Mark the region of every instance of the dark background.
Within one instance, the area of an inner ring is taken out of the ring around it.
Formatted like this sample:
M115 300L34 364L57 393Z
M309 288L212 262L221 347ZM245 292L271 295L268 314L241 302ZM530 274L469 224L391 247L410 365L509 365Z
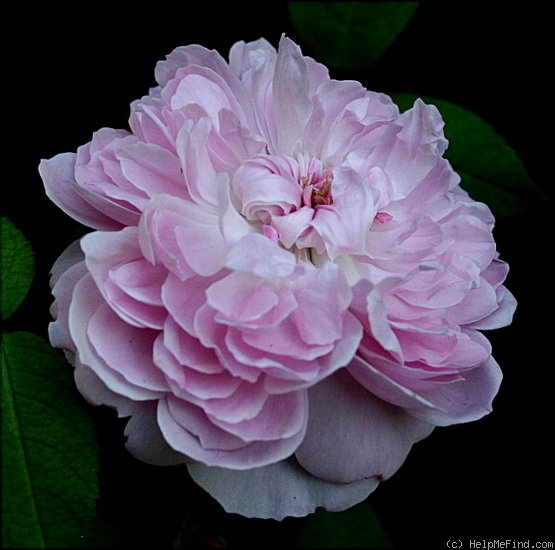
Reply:
M76 225L45 198L37 169L39 159L75 149L90 139L92 132L103 126L126 129L130 102L146 93L154 83L154 65L177 46L196 43L219 50L225 58L233 42L265 37L276 46L282 31L303 46L289 21L286 3L161 3L121 5L85 3L76 8L42 4L28 9L20 7L5 22L5 30L14 29L14 38L4 45L5 74L3 114L15 123L4 127L4 168L2 215L8 215L34 245L36 256L36 276L29 299L9 321L9 330L27 330L46 336L50 301L47 275L50 265L75 235ZM369 497L392 541L398 546L444 548L447 540L461 540L467 549L470 540L553 541L553 360L551 352L553 321L551 256L553 251L551 200L527 202L524 213L497 220L495 234L500 254L512 266L507 284L520 303L512 326L488 334L505 377L492 414L476 423L437 429L428 439L416 445L403 467ZM553 140L548 133L553 122L553 87L546 79L553 70L547 3L438 2L424 2L405 32L372 70L360 75L331 70L332 77L358 79L369 89L386 92L406 91L448 99L476 112L499 131L516 150L546 197L552 197L552 175L547 176L547 164L553 157ZM242 545L287 546L304 520L268 521L247 520L222 513L218 505L186 479L183 469L150 467L133 460L122 447L122 424L107 410L97 410L101 454L99 517L112 524L123 545L161 547L172 542L175 526L182 515L189 514L197 542L200 534L222 536Z

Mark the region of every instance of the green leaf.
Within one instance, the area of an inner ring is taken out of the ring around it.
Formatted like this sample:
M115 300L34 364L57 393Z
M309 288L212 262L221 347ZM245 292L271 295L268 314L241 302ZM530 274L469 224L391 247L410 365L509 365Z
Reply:
M34 264L33 252L30 244L8 218L2 216L1 220L0 271L0 312L2 321L10 316L19 306L27 294L33 278Z
M1 343L2 403L2 539L5 547L29 548L60 547L81 547L90 543L89 534L98 494L97 477L98 462L94 426L88 410L75 389L71 368L60 353L53 349L44 339L26 332L3 333Z
M319 509L307 519L305 526L297 543L299 548L380 548L393 546L382 529L379 521L374 511L367 503L363 502L343 512L329 512L323 509Z
M461 186L476 200L486 203L492 210L496 216L507 216L515 214L526 208L526 201L534 195L539 196L539 191L518 154L494 128L474 112L445 100L428 97L421 97L426 103L435 105L439 110L445 122L444 132L450 143L445 155L461 178ZM402 110L412 106L417 96L413 94L393 94L392 97Z
M289 11L292 23L303 44L310 48L319 61L333 67L349 70L366 70L376 62L409 22L418 6L418 2L289 2Z

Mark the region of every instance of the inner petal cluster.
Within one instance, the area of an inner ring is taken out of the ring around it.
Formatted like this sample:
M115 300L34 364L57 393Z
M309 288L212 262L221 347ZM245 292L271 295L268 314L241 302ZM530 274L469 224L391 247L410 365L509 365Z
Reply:
M323 207L328 207L333 204L332 184L334 177L332 169L320 160L303 155L295 157L284 155L258 155L248 160L236 170L232 182L232 189L240 205L240 212L251 224L260 225L262 233L288 249L306 248L301 238L309 232L318 210Z

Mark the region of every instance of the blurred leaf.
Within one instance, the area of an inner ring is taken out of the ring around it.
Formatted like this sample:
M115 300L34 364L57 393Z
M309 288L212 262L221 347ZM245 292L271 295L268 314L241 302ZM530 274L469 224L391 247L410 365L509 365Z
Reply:
M525 201L534 194L539 195L539 191L529 174L524 164L515 151L495 129L475 113L445 100L428 97L422 97L426 103L435 105L439 110L445 122L444 132L450 143L445 155L461 178L461 186L476 200L486 203L492 210L496 216L510 216L525 209ZM412 107L417 96L413 94L393 94L392 97L402 110Z
M418 2L289 2L289 11L292 23L303 44L312 50L319 61L330 66L347 70L356 70L367 69L376 62L409 22L418 6Z
M391 547L392 545L387 536L382 529L379 521L374 511L367 503L363 502L343 512L329 512L323 509L319 509L308 518L297 544L299 548L376 548Z
M96 471L98 467L95 433L92 419L78 395L73 382L72 370L62 356L40 337L26 332L3 333L1 344L2 400L2 538L4 547L29 548L60 547L82 547L90 543L89 532L95 512L95 500L98 496Z
M2 320L6 319L16 310L27 294L33 278L34 270L34 261L33 252L30 244L8 218L2 216L1 220L0 273L0 312Z

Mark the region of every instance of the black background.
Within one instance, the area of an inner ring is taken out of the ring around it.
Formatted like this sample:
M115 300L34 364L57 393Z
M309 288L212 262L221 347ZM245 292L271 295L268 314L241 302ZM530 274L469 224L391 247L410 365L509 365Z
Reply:
M11 123L4 126L2 209L32 242L36 253L36 275L31 294L6 327L11 330L28 330L45 336L50 302L47 275L50 265L75 234L75 224L46 199L37 170L39 159L75 149L89 140L92 132L101 127L126 128L130 102L146 93L154 85L153 66L176 46L197 43L219 50L225 58L233 42L265 37L276 45L283 32L304 46L290 24L286 3L157 3L131 5L87 3L77 7L40 4L32 8L17 7L4 24L16 32L4 46L5 73L3 113ZM495 232L499 252L512 268L507 283L520 303L512 326L488 334L505 377L492 414L477 423L438 429L427 439L416 445L403 467L368 498L396 546L444 548L448 539L462 542L467 549L471 540L553 541L553 336L552 273L553 237L550 200L527 203L524 213L497 220ZM545 195L552 198L552 177L546 169L553 156L553 86L547 82L553 67L547 3L423 2L406 31L373 69L361 75L331 70L332 77L358 79L369 89L386 92L405 91L448 99L480 114L516 149ZM179 517L188 513L199 534L223 536L242 545L287 547L303 520L251 521L227 515L187 479L182 469L149 467L130 458L122 447L122 423L106 410L96 410L102 449L100 517L114 525L122 545L160 547L171 543Z

